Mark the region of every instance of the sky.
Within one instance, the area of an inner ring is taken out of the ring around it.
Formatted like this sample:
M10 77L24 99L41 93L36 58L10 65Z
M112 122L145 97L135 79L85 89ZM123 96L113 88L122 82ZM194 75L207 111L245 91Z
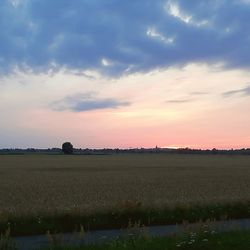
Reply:
M69 141L77 148L103 148L168 147L213 148L224 149L250 147L250 28L250 0L130 0L126 1L112 0L1 0L0 7L0 148L42 148L61 147L63 142Z

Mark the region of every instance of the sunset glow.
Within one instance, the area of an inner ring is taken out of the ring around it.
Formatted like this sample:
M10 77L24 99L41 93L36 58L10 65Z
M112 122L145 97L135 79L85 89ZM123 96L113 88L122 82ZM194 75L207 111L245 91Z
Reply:
M109 5L87 1L41 1L4 1L0 7L1 26L9 25L0 42L0 120L0 148L31 147L42 148L59 147L63 141L71 141L75 147L90 148L166 147L173 148L183 147L198 148L250 148L250 122L249 109L250 105L249 36L245 18L250 21L250 4L246 1L232 1L228 4L218 0L214 6L202 0L203 5L180 1L144 1L148 4L136 5L131 0L119 6L115 3ZM57 23L50 14L49 10L56 11ZM85 13L84 21L77 13L79 9ZM14 23L14 19L19 20L20 24ZM87 9L91 8L92 14L88 13ZM231 15L235 16L234 20L229 19ZM8 19L8 24L1 23ZM133 29L130 22L134 22ZM40 42L41 36L44 41Z

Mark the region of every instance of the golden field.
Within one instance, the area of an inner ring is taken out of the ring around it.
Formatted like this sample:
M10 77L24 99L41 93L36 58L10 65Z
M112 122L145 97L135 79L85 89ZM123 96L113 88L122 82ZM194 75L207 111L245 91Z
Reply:
M73 212L79 211L88 212L102 211L112 209L116 209L140 203L142 207L159 207L193 203L198 204L218 202L245 201L250 201L250 156L195 155L140 154L128 154L120 155L77 155L73 156L57 155L0 155L0 212L6 212L12 215L28 215L32 214L68 211Z

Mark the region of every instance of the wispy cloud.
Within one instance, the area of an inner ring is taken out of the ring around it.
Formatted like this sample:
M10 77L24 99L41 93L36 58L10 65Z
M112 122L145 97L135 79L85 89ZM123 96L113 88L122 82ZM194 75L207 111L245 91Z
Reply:
M192 102L199 99L199 98L203 98L202 97L209 94L209 92L198 91L194 91L189 93L186 95L186 98L174 99L170 99L165 101L166 103L179 104L183 104Z
M232 90L224 92L223 95L224 97L228 97L239 94L243 96L247 96L250 95L250 86L247 87L239 89Z
M191 92L190 95L201 96L210 94L208 93L210 92L197 91L193 91L195 92Z
M50 106L53 110L58 111L64 111L69 110L75 112L80 112L96 110L103 109L115 109L121 107L129 106L131 103L126 101L122 101L111 98L99 98L95 96L95 94L91 92L92 93L86 93L78 94L67 96L60 100L54 102L50 104Z
M184 103L188 103L194 101L191 99L173 99L169 100L166 100L166 103L180 104Z

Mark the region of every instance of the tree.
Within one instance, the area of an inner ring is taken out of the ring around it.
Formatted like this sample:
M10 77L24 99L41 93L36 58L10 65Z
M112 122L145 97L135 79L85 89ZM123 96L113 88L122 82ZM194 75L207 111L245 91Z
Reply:
M62 150L64 154L73 154L73 146L70 142L66 142L62 144Z

